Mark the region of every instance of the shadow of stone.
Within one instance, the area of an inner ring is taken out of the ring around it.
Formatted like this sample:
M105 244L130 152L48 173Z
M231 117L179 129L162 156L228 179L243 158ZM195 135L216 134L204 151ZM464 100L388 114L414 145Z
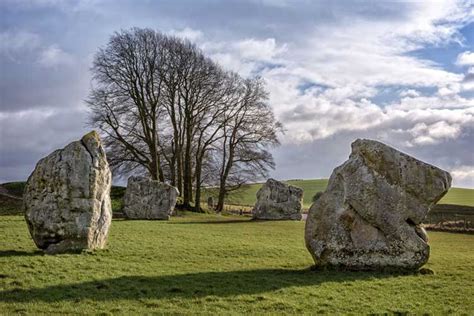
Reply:
M12 257L31 256L39 256L44 255L44 252L40 250L32 251L27 251L7 250L2 250L4 251L0 251L0 258L3 257Z
M396 273L368 272L314 271L309 270L262 269L258 270L230 271L226 272L207 272L160 276L123 276L115 278L72 284L57 285L40 288L24 289L18 288L0 292L0 302L33 302L38 301L47 302L74 301L86 299L97 301L124 299L128 300L177 298L184 299L211 296L227 297L236 295L253 294L274 291L288 287L309 286L318 286L326 282L348 282L371 279L389 278L401 275Z
M171 221L168 223L173 224L177 224L179 225L184 224L182 225L191 224L231 224L248 223L252 223L256 222L250 219L236 219L234 220L221 220L201 221L185 221L175 222Z

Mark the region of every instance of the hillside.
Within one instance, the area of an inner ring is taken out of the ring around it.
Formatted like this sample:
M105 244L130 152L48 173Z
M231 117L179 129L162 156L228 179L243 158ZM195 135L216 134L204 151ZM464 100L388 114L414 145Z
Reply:
M310 180L293 180L283 181L285 182L298 187L302 188L304 191L304 195L303 208L309 208L311 204L312 198L315 193L320 191L324 191L328 183L328 179L314 179ZM253 184L247 185L238 190L231 193L226 202L228 204L247 206L252 206L255 204L257 191L262 187L262 183ZM204 195L206 199L208 195L214 193L213 190L208 190Z
M316 192L323 191L325 190L329 179L313 179L311 180L289 180L285 182L303 189L304 191L304 195L303 208L308 209L311 205L312 198ZM460 188L451 188L446 196L442 198L438 204L450 204L457 205L474 206L474 189ZM262 185L262 183L248 185L232 193L229 197L227 201L228 204L242 205L249 206L253 206L256 200L256 193Z
M455 187L451 188L447 195L446 195L442 198L438 204L450 204L459 205L474 206L474 189L462 188L458 188Z

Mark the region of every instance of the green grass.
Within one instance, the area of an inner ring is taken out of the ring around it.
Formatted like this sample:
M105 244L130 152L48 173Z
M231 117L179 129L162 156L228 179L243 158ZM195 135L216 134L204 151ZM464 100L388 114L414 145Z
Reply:
M117 186L112 186L110 194L112 207L113 212L117 212L122 211L123 205L123 197L125 193L126 188L125 187Z
M193 314L216 314L249 313L253 314L302 313L356 314L387 313L474 314L474 283L474 235L442 233L429 233L433 252L426 267L435 270L436 275L410 275L363 272L311 271L312 259L305 248L303 239L304 223L291 221L255 222L242 217L199 215L172 218L170 222L113 220L108 248L100 251L50 256L39 253L30 238L23 218L18 216L0 216L0 314L26 313L33 314L100 314L135 314L154 313Z
M454 187L449 190L448 194L447 194L442 198L438 204L452 204L459 205L474 206L474 189L462 188L456 188Z
M20 182L12 182L0 184L8 190L9 194L11 194L17 196L22 196L26 185L26 182L18 181Z
M312 203L312 198L315 193L325 190L329 179L314 179L312 180L289 180L285 182L303 189L304 191L303 208L308 210ZM256 194L262 185L262 183L255 184L247 185L236 191L231 193L225 203L237 205L252 206L256 203ZM459 205L474 206L474 189L460 188L451 188L447 194L438 204L454 204ZM204 194L204 201L207 197L207 194Z
M0 194L0 216L5 215L18 215L23 214L22 200L13 199L9 197L1 196Z
M323 191L325 190L329 179L314 179L312 180L293 180L283 181L289 184L302 188L304 190L303 205L304 208L307 209L311 206L312 202L312 198L316 192ZM263 184L261 183L252 184L246 185L238 190L231 192L226 201L227 204L239 205L248 206L253 206L256 201L256 194ZM203 201L206 200L208 195L214 193L212 189L204 193Z

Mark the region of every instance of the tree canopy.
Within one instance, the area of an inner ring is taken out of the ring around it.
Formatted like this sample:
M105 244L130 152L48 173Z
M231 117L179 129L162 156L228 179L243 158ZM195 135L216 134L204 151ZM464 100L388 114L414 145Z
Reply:
M249 182L265 176L275 164L269 149L279 144L277 134L281 126L276 120L267 102L268 96L261 78L244 78L233 72L226 70L209 58L194 44L187 40L168 35L149 29L134 28L114 33L105 47L99 49L95 56L91 70L93 74L93 86L87 101L90 109L90 121L103 135L109 161L116 175L122 176L134 173L144 173L157 180L168 182L178 188L185 207L189 207L194 199L196 209L200 210L201 186L219 186L218 212L222 210L227 192Z

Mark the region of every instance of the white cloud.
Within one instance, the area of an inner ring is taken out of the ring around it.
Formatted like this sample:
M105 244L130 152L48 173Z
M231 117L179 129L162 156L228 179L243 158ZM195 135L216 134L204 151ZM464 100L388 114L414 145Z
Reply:
M458 55L456 62L456 64L463 66L473 66L474 64L474 52L466 51Z
M444 121L440 121L433 124L418 123L412 128L408 132L414 137L411 144L417 145L434 144L444 139L454 139L458 137L461 131L460 125L456 125L450 124Z
M234 46L237 50L240 57L249 60L254 60L264 62L270 62L281 53L285 52L287 48L286 45L278 46L274 38L269 38L264 40L248 39L235 43Z
M421 95L419 91L412 89L407 89L409 90L404 90L400 92L400 97L419 97Z
M191 41L195 42L202 38L203 34L200 30L197 30L187 27L186 28L178 30L172 30L169 32L170 34L178 37L187 39Z
M453 168L450 172L454 180L454 185L459 186L474 187L474 165L467 166L465 165Z
M199 43L202 49L206 51L213 59L227 69L238 72L245 76L255 75L256 72L260 72L264 68L273 64L283 63L282 56L287 50L286 44L280 44L273 38L260 39L250 38L246 38L240 40L228 42L217 42L206 39L204 39Z
M72 56L64 51L56 45L51 45L45 48L40 54L38 58L38 63L45 67L53 67L70 64L74 62L74 60Z

